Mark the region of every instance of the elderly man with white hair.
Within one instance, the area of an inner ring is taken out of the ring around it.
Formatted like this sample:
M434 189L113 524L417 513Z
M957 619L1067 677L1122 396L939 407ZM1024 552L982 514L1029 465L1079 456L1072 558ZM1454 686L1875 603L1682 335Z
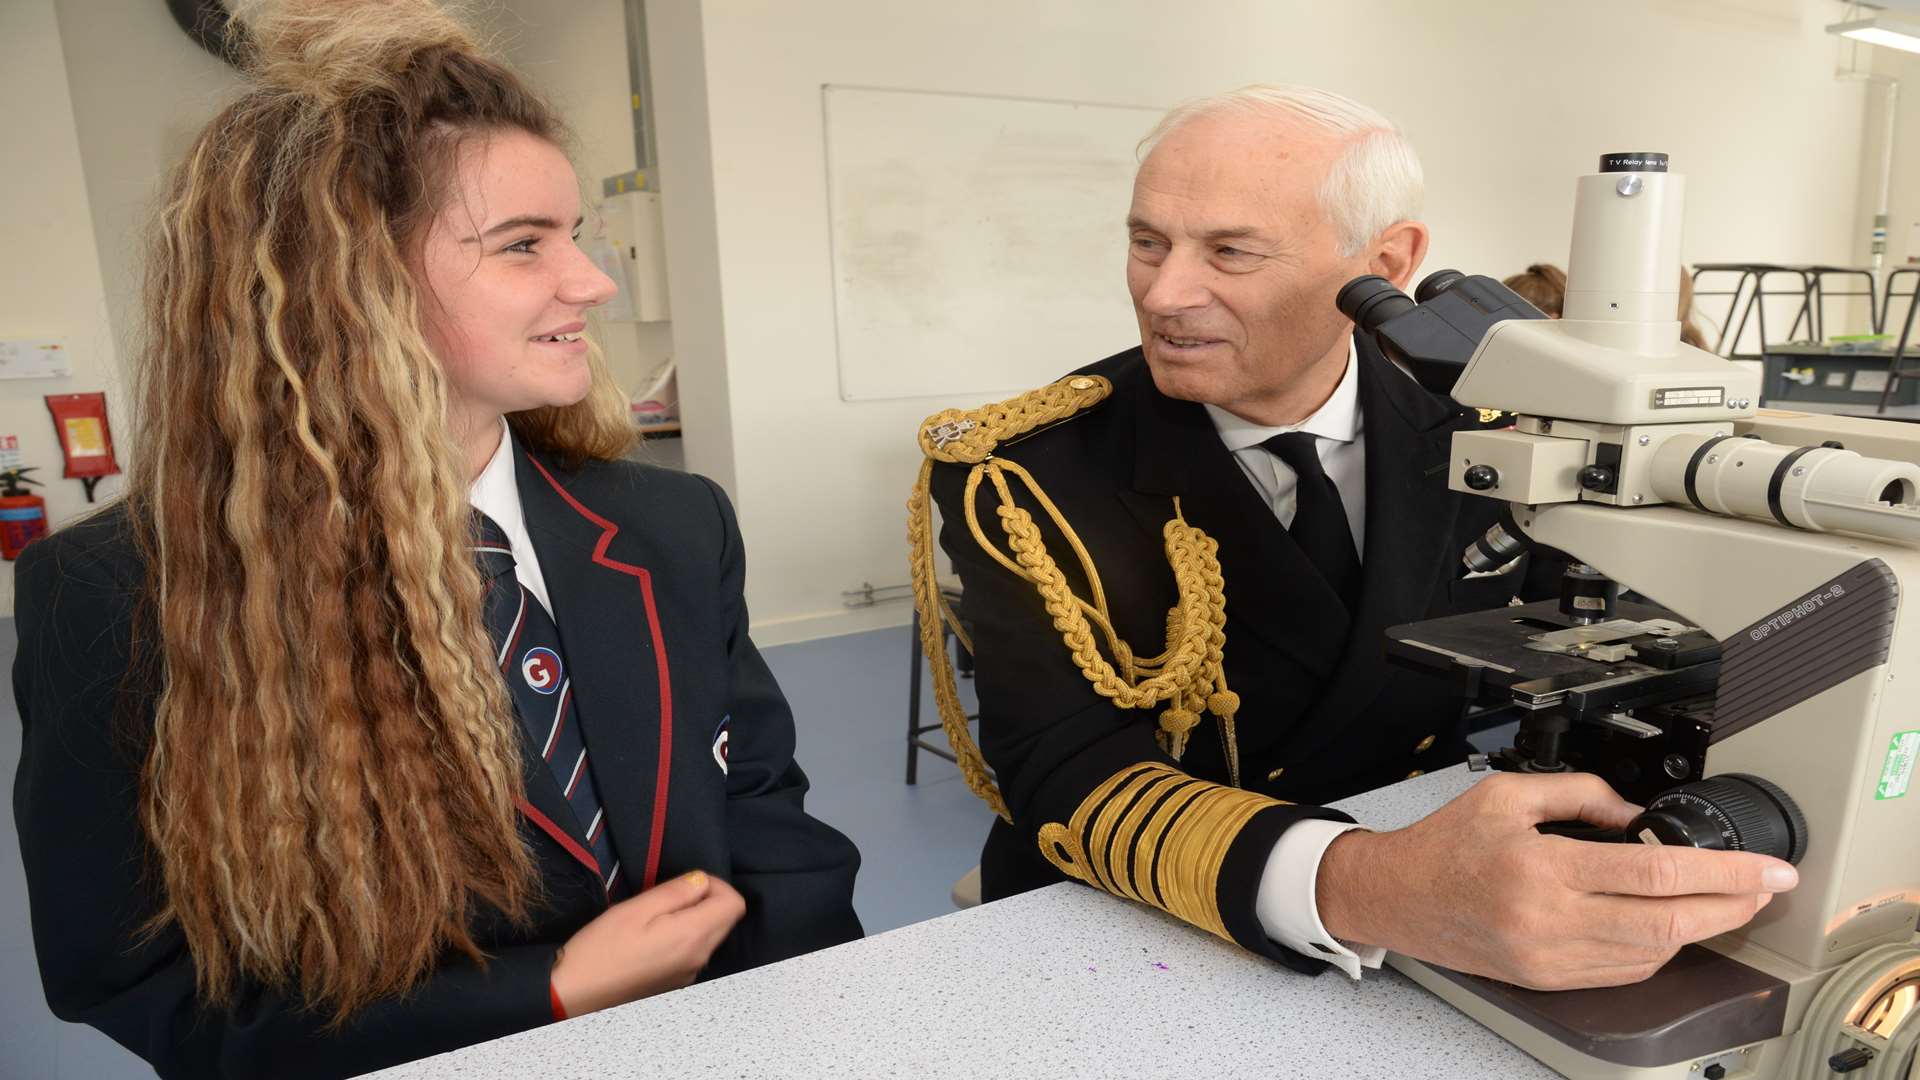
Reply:
M1420 163L1406 140L1377 112L1332 93L1300 87L1248 87L1174 109L1145 141L1126 224L1126 273L1142 343L1009 406L976 411L927 430L944 545L964 586L963 614L976 653L981 743L1005 802L982 853L983 890L988 900L1069 878L1154 906L1302 971L1377 966L1384 949L1537 988L1611 985L1646 978L1684 944L1738 927L1797 879L1791 865L1754 854L1590 843L1537 833L1536 823L1571 818L1619 828L1636 811L1593 775L1491 777L1423 821L1397 832L1369 833L1320 804L1461 761L1468 748L1458 701L1429 678L1387 665L1382 642L1387 626L1503 604L1523 586L1515 577L1463 577L1457 554L1492 523L1498 504L1447 490L1449 436L1480 419L1403 375L1335 307L1336 292L1356 275L1378 274L1406 288L1427 252ZM1037 542L1010 542L997 520L1020 526L1030 512ZM1217 614L1224 599L1224 626L1192 636L1199 611ZM1215 570L1189 525L1218 544ZM1154 658L1169 635L1188 644ZM941 452L963 438L972 456Z

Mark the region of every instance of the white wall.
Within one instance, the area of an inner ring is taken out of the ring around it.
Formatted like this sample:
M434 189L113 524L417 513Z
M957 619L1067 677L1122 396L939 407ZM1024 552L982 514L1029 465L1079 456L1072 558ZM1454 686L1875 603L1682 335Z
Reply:
M140 320L139 298L142 244L151 208L164 174L239 82L223 64L193 43L173 22L164 4L130 0L55 0L72 109L72 123L85 173L85 194L106 293L108 318L122 363L134 356Z
M59 444L43 398L49 393L116 391L116 354L75 125L54 0L11 0L0 4L0 147L6 147L0 173L0 289L0 338L57 337L67 341L73 373L67 378L0 381L0 434L19 435L23 464L36 467L52 524L57 525L88 508L80 481L62 479ZM12 563L0 564L0 614L12 613ZM128 420L120 397L109 396L109 412L117 435L125 435ZM120 491L121 478L109 477L97 485L96 497L103 499Z
M1862 47L1859 57L1848 57L1849 65L1873 76L1876 81L1863 92L1868 95L1863 160L1858 192L1864 221L1869 220L1878 198L1882 146L1886 120L1886 80L1898 81L1898 99L1895 109L1892 181L1888 192L1889 224L1885 266L1890 270L1905 267L1920 268L1920 244L1913 235L1915 225L1920 222L1920 56L1888 49ZM1889 332L1898 334L1908 306L1904 300L1891 304ZM1869 257L1869 239L1863 228L1853 256L1856 263L1865 266ZM1899 283L1901 294L1910 296L1915 279L1906 274Z
M713 154L715 139L708 108L708 69L703 14L697 1L667 3L649 0L648 21L657 142L661 154L662 200L680 399L685 465L689 470L711 476L738 499L732 379L728 359ZM750 598L760 597L760 573L749 575Z
M575 164L589 205L600 198L602 179L636 168L624 0L509 0L491 13L484 30L496 35L495 43L517 69L558 109L576 135ZM644 386L644 380L673 354L672 329L669 323L602 322L596 330L616 378L629 395Z
M138 252L160 179L208 119L242 86L236 74L184 36L159 0L56 0L92 217L107 288L108 309L121 355L130 355L138 329ZM623 0L496 0L475 9L484 20L477 28L557 107L577 135L576 164L589 203L599 197L601 178L634 168ZM610 323L600 332L617 379L630 391L672 354L668 324Z
M906 620L903 604L848 613L839 594L865 580L884 585L906 580L902 504L918 461L913 429L945 400L846 403L839 400L822 136L821 85L848 84L1157 106L1251 81L1300 81L1346 92L1383 110L1407 130L1426 159L1435 245L1428 264L1504 274L1541 259L1565 264L1573 181L1608 150L1664 149L1691 179L1684 256L1690 260L1848 261L1855 246L1864 87L1832 78L1839 44L1821 31L1842 8L1825 0L1626 0L1605 4L1516 0L1308 2L1304 0L1054 0L983 0L959 6L885 1L655 0L649 5L662 159L668 171L669 255L683 365L722 365L730 425L727 447L689 459L726 460L751 556L750 595L762 640L786 640ZM1112 260L1087 272L1111 276L1113 304L1124 307L1122 206L1116 206ZM1060 356L1061 372L1098 357ZM712 253L692 250L711 232Z
M1842 8L1829 0L1625 0L1611 4L1477 0L1448 5L1389 0L1333 5L1296 0L1191 0L1175 8L1145 0L984 0L968 6L870 1L652 0L650 26L675 322L673 327L609 327L609 347L627 381L671 351L680 354L687 465L718 478L738 500L753 562L750 598L764 639L785 640L905 620L903 605L847 612L841 590L905 580L901 502L918 461L911 432L942 400L846 403L838 398L819 88L834 83L1156 105L1252 80L1312 82L1350 93L1386 111L1411 133L1427 161L1436 246L1428 264L1503 273L1537 260L1564 261L1572 179L1606 149L1666 149L1691 180L1686 258L1849 262L1864 256L1861 156L1867 86L1832 78L1842 47L1820 31ZM4 272L26 280L0 301L9 319L73 322L109 383L114 353L127 354L137 314L134 252L159 171L236 82L230 73L187 41L153 0L36 0L27 12L58 11L72 123L54 109L8 110L10 127L56 127L79 154L85 180L46 181L44 159L0 182L79 193L83 228L59 227L56 262L91 248L104 291L90 319L58 315L84 295L17 261ZM513 61L554 98L579 134L581 175L588 187L634 164L620 0L496 0L484 8ZM1920 179L1920 78L1911 85L1898 155L1892 259L1903 259L1913 180ZM32 54L3 76L38 103L52 39L9 34L7 48ZM1087 272L1111 277L1115 306L1124 309L1119 226L1112 261ZM18 197L7 202L6 229L45 229ZM52 435L36 412L19 433ZM1060 357L1063 372L1094 356ZM39 403L21 384L0 390Z

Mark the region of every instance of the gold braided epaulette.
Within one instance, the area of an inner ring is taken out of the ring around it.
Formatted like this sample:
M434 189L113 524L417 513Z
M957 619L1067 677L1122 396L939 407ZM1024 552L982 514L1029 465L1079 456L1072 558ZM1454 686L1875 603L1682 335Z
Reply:
M1029 471L1013 460L994 455L997 448L1090 409L1111 394L1112 385L1105 377L1071 376L1013 399L972 410L947 410L926 419L917 436L925 457L907 504L911 578L923 651L930 661L936 705L959 766L970 788L1005 820L1013 820L968 727L943 633L950 630L971 653L974 645L937 581L931 491L935 463L970 465L962 501L963 522L982 553L1034 589L1071 660L1095 692L1123 709L1160 709L1156 737L1162 749L1177 762L1203 710L1218 718L1232 787L1240 784L1235 718L1240 699L1228 687L1224 669L1225 595L1216 542L1184 520L1176 497L1163 530L1164 549L1176 588L1176 603L1167 611L1164 650L1150 657L1126 643L1115 629L1100 575L1085 544ZM1089 595L1076 595L1070 580L1048 549L1035 513L1020 505L1013 487L1017 482L1072 552ZM1004 539L996 543L983 523L977 498L984 483L997 499L990 515Z
M1112 383L1101 376L1070 376L1007 400L969 410L949 409L932 415L920 426L919 443L926 456L934 461L972 465L986 460L998 446L1075 415L1100 403L1112 393Z

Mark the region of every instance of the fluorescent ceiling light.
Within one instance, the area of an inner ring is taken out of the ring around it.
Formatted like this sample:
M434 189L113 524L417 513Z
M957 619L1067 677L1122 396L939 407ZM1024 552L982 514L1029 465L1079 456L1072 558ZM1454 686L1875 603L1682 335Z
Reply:
M1828 33L1867 43L1920 54L1920 26L1883 16L1876 16L1868 19L1830 25L1825 28Z

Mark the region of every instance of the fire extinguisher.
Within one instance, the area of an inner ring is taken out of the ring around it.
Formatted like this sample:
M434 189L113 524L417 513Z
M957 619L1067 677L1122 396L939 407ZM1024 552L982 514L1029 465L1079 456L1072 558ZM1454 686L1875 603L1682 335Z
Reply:
M31 541L47 534L47 519L44 500L39 496L29 493L21 484L40 486L40 482L24 476L34 467L18 467L0 471L0 558L12 562Z

